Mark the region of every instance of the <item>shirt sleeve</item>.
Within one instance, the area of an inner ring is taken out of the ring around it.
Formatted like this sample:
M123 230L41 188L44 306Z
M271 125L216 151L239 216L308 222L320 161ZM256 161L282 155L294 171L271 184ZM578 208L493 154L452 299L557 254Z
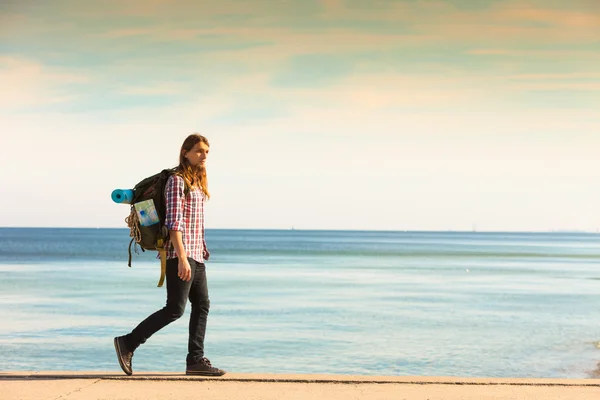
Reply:
M183 211L185 198L184 189L185 186L183 178L177 175L173 175L168 178L165 188L165 205L166 209L165 226L170 230L184 231L184 215Z

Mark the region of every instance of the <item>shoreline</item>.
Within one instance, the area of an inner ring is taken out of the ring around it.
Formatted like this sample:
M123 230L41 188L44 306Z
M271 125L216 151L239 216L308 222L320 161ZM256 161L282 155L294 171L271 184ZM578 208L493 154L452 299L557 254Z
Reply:
M600 379L502 378L425 377L413 376L378 376L307 374L269 374L229 373L221 377L186 376L180 373L146 372L128 376L120 372L26 371L2 371L0 375L0 390L5 400L20 399L118 399L123 400L176 398L181 399L201 398L206 399L326 399L339 400L351 398L370 399L457 399L531 399L560 400L590 398L600 398Z
M224 381L233 382L306 383L387 384L417 384L424 385L431 384L454 385L500 385L547 386L587 386L600 387L600 376L592 378L500 378L445 376L381 376L359 375L319 374L296 374L284 373L280 374L268 373L227 373L223 376L212 377L198 376L189 376L179 372L140 372L129 376L121 372L107 371L0 371L0 382L8 380L98 380L114 380L133 381L137 380L148 381Z

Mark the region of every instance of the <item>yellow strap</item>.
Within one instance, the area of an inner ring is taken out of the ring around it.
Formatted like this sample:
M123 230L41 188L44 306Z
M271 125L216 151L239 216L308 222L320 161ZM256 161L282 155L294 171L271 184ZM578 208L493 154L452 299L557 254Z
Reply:
M164 241L162 238L158 238L157 241L156 245L159 252L161 265L161 272L159 280L157 287L162 287L165 279L166 271L166 250L164 247Z
M159 281L157 286L162 288L165 279L166 271L166 250L164 249L159 249L160 258L161 266L161 272Z

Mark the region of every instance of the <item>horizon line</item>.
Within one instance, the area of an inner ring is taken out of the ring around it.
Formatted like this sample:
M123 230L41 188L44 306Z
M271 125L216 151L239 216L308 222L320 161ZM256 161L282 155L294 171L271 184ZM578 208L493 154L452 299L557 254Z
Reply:
M533 230L477 230L455 229L438 230L416 229L406 229L402 230L396 229L346 229L324 228L293 228L206 228L205 231L223 231L227 230L244 231L292 231L315 232L387 232L391 233L395 232L400 233L575 233L600 234L600 228L593 230L563 229ZM124 227L92 227L70 226L0 226L0 229L78 229L101 230L127 230L130 228Z

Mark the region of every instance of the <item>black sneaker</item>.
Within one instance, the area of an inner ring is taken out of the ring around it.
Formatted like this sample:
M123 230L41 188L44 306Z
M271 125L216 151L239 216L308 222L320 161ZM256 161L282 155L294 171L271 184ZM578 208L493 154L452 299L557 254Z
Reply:
M225 371L212 366L210 362L207 358L202 358L201 361L196 364L192 365L188 365L186 368L186 375L192 375L213 376L221 376L226 373Z
M119 363L123 371L128 375L132 375L132 362L133 352L127 350L125 343L124 337L123 336L119 337L114 337L114 345Z

